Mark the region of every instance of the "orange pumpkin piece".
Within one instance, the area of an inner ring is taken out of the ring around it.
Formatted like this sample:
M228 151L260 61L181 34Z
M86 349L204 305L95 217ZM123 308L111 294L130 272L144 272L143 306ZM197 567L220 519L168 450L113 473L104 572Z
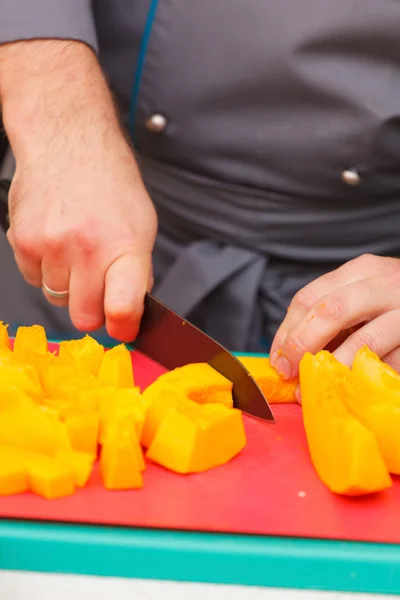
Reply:
M0 444L9 445L44 454L51 456L61 447L69 447L69 440L65 430L62 424L57 422L50 416L44 413L38 405L31 399L16 392L10 399L11 400L9 406L0 411Z
M87 412L99 412L101 404L107 401L115 395L116 390L111 387L99 387L101 388L87 389L83 389L78 392L78 396L75 405L76 409L80 411Z
M172 471L183 474L201 472L225 464L240 452L246 446L246 439L241 410L228 408L220 404L205 404L199 405L193 402L191 404L170 409L165 416L157 430L146 456L155 462Z
M68 467L72 473L75 486L81 488L86 485L91 475L93 469L93 465L95 457L89 454L75 451L67 448L63 448L58 450L54 457L57 461Z
M65 419L65 423L73 451L86 453L92 456L96 456L99 433L99 415L96 413L77 413L79 414L69 416Z
M103 386L118 388L130 388L134 386L134 381L133 370L130 352L129 351L124 344L120 344L105 352L101 363L98 376L99 380Z
M25 492L29 490L29 484L27 466L27 453L21 449L9 446L0 446L0 496L16 494Z
M32 492L47 499L55 499L71 495L75 492L75 488L73 478L73 473L69 467L53 458L47 456L37 455L28 460L27 468L30 488Z
M352 379L354 383L354 393L346 396L345 400L348 410L366 427L372 432L376 439L389 472L400 475L400 375L389 366L382 362L377 355L366 347L359 350L354 359L352 367Z
M42 410L48 414L57 417L57 420L61 421L65 421L66 418L72 414L75 415L77 412L74 406L72 401L63 399L46 398L43 405Z
M207 403L220 403L230 408L233 406L232 390L233 384L227 379L214 369L208 363L191 363L163 374L152 384L144 390L143 395L146 405L151 405L151 398L164 388L166 384L171 384L177 388L190 399L200 404Z
M45 375L50 364L54 364L59 358L50 352L44 353L37 352L29 348L21 348L18 353L17 357L20 364L27 366L34 369L40 382L42 386L43 376Z
M39 403L42 403L45 396L45 394L37 374L33 368L29 365L24 365L13 359L7 360L0 365L0 387L3 396L0 401L0 408L7 395L17 391L30 397Z
M181 406L190 404L194 401L189 400L179 389L171 387L163 389L157 394L146 412L145 420L141 438L142 445L147 448L150 446L159 427L169 411L169 410L177 408Z
M350 369L339 362L328 351L321 351L314 356L309 353L305 354L300 363L300 380L304 423L311 459L321 481L334 493L352 496L373 493L390 487L392 482L374 435L352 415L346 406L346 399L353 394Z
M112 425L114 420L122 418L130 419L134 423L137 437L140 439L145 419L145 409L143 404L141 395L137 388L131 388L129 389L117 389L110 392L109 396L105 395L102 398L99 409L100 421L100 433L99 442L102 444L107 434L107 430Z
M65 361L65 362L78 367L89 372L94 376L97 376L104 356L104 347L89 335L87 335L81 339L65 341L63 341L59 344L59 357Z
M358 391L368 396L368 402L389 402L400 407L400 374L384 362L373 352L369 348L365 346L358 351L353 361L352 370L353 379Z
M50 361L47 367L42 373L42 383L47 397L59 400L67 400L72 402L77 399L82 390L87 389L98 389L102 386L96 378L85 370L69 364L65 364L58 356L55 361Z
M0 323L0 347L3 347L9 349L11 348L8 331L8 325L4 324L1 320Z
M101 451L100 460L100 472L104 487L109 490L118 490L139 488L143 487L143 480L142 473L145 468L143 454L136 433L135 426L131 419L122 417L114 419L112 426L107 432Z
M13 351L18 356L20 352L26 349L32 350L40 354L46 354L48 350L48 343L45 329L39 325L33 325L31 326L20 326L17 330L14 342Z
M298 382L298 378L286 381L282 379L275 369L271 366L269 357L238 356L238 358L252 376L260 388L262 392L270 404L281 403L296 403L295 392Z
M0 366L4 365L5 364L10 364L10 363L14 364L19 361L17 361L11 349L5 346L0 344Z

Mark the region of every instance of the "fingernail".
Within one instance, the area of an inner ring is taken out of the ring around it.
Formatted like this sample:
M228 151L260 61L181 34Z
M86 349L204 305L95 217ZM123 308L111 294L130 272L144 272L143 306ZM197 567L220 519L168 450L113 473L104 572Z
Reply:
M276 367L276 363L279 356L278 351L275 351L271 356L270 358L270 362L271 366L275 368Z
M291 365L287 359L283 356L279 356L276 362L276 370L280 376L284 379L290 379L292 374L292 369Z
M298 385L295 390L295 397L298 403L301 405L301 396L300 385Z

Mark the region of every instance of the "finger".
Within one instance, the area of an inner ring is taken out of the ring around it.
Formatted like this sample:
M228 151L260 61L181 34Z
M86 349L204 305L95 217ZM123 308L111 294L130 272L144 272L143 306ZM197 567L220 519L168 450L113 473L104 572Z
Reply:
M342 331L331 341L323 348L332 353L340 346L345 342L347 338L365 324L365 321L359 324L349 328Z
M297 327L318 300L325 296L346 285L355 282L360 279L360 276L341 267L315 280L300 290L293 298L286 315L275 336L271 348L271 364L275 366L277 352L281 348L288 333Z
M94 331L104 325L104 292L105 268L91 264L79 264L72 268L69 286L69 311L71 320L76 328L81 331Z
M346 365L351 366L355 356L360 348L367 346L380 357L388 357L388 360L397 360L398 357L394 355L390 358L390 354L394 351L398 352L398 347L400 344L400 310L396 309L384 313L370 321L347 338L333 353L338 360Z
M29 256L28 254L17 251L14 242L12 231L10 228L7 232L7 238L13 250L16 263L25 280L31 285L37 287L41 287L42 281L41 262L37 259Z
M381 359L390 366L396 371L400 374L400 346L397 347L397 348L393 350L385 356Z
M45 256L42 262L41 270L42 272L42 285L47 287L55 292L63 293L69 291L69 286L70 274L69 269L66 265L65 261ZM43 287L43 292L47 300L55 306L67 306L69 301L69 296L67 295L62 298L57 298L53 296Z
M363 321L369 320L390 309L394 294L390 295L381 293L384 286L383 281L375 277L350 284L324 297L308 312L299 325L288 334L282 346L281 353L276 364L277 371L281 373L284 378L289 378L297 375L299 362L306 351L314 353L323 348L343 330Z
M281 324L274 338L271 348L271 362L272 366L276 366L277 354L281 348L287 335L298 326L315 303L323 297L345 286L363 279L383 270L380 257L369 255L364 255L348 262L336 269L318 278L300 290L294 297L288 309L287 315Z
M126 254L115 261L109 268L106 275L105 288L105 299L104 304L107 330L110 336L124 342L130 342L134 340L138 332L143 309L145 293L151 280L151 257Z

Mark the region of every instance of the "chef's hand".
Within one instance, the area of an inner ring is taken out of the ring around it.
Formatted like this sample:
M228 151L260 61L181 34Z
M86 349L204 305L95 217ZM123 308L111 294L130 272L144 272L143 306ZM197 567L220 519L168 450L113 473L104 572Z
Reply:
M155 211L143 184L132 152L122 132L111 96L94 53L80 42L42 40L18 42L0 47L0 97L2 104L4 124L16 159L16 172L10 191L10 227L8 235L18 265L27 282L39 287L44 284L54 291L69 291L69 297L59 300L47 294L47 299L54 304L68 304L72 323L81 331L93 331L106 323L108 334L122 341L132 340L138 331L145 293L152 285L151 257L157 226Z
M287 379L297 375L299 363L305 351L315 353L327 347L332 350L338 360L350 366L358 349L366 345L395 369L400 371L400 259L390 258L371 255L364 255L345 264L336 270L321 277L306 286L295 295L285 318L277 332L271 347L271 364Z

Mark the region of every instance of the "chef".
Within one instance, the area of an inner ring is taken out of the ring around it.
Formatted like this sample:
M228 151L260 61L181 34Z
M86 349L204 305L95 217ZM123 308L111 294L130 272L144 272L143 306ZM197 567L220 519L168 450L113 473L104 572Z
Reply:
M2 0L0 27L0 94L3 123L17 164L10 191L10 228L0 247L0 318L8 322L41 322L51 331L98 331L104 323L110 335L125 342L136 335L146 290L152 289L159 298L233 350L259 351L271 346L273 364L288 378L296 373L303 352L320 350L333 340L338 358L349 364L357 348L366 343L389 363L399 367L400 319L400 4L395 0L301 0L201 0L79 0Z

